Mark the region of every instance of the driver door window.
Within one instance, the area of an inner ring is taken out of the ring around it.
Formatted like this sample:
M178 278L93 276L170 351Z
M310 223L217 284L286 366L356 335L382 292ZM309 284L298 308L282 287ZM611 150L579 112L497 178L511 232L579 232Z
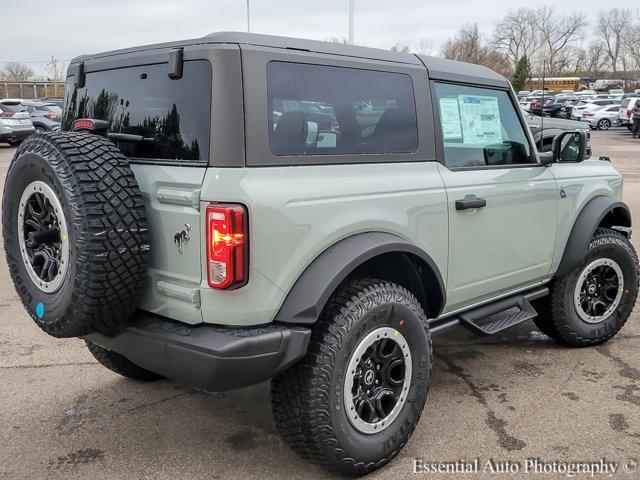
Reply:
M533 162L529 143L514 107L506 91L472 87L441 83L435 83L435 89L444 149L444 163L448 168L497 166L504 165L529 164Z
M503 293L516 286L531 285L547 276L551 266L556 239L557 211L559 197L556 182L549 169L537 163L520 120L506 90L437 83L434 86L440 121L443 155L438 159L444 164L439 167L448 196L449 234L449 266L447 282L448 308L454 310Z

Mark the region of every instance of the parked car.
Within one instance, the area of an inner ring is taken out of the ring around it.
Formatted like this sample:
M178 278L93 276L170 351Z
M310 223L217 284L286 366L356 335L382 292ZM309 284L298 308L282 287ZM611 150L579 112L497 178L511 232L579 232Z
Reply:
M549 118L531 114L525 111L524 114L527 125L531 131L536 147L539 152L547 152L551 151L553 140L564 132L580 131L584 132L587 139L590 140L590 129L589 124L583 122L558 118ZM588 144L587 159L591 154L590 144Z
M632 112L637 102L640 101L640 97L630 97L623 100L619 107L618 112L618 118L621 126L626 126L630 131L632 128L633 121L632 118Z
M533 102L529 110L532 114L537 115L542 115L546 117L557 117L561 113L561 109L566 101L566 96L556 96L558 97L547 98L543 97L540 99Z
M596 109L600 107L612 105L619 105L619 103L614 100L606 99L586 99L571 108L571 119L580 120L583 115L584 111L590 111Z
M612 89L608 92L610 96L621 96L625 94L624 89Z
M586 160L589 142L584 131L564 131L556 137L550 152L538 153L507 79L483 66L366 47L225 31L197 39L81 56L72 60L68 70L62 132L36 133L17 151L6 174L2 213L3 245L14 289L36 326L54 337L80 337L99 364L131 380L150 381L165 377L214 392L271 381L271 403L277 432L299 456L346 476L364 475L389 463L405 446L420 419L430 386L433 354L431 333L457 324L489 336L529 321L559 344L575 347L599 345L614 337L630 317L638 294L638 259L630 239L632 214L623 199L623 179L610 161ZM335 115L339 131L319 128L310 135L307 112ZM455 391L445 411L458 415Z
M590 125L591 128L602 130L607 130L612 126L617 126L620 124L619 115L619 105L608 105L606 106L601 106L595 109L583 112L582 120Z
M21 103L29 113L34 127L37 132L52 131L59 131L62 115L62 109L54 103L47 103L29 100L25 100Z
M30 135L35 132L35 130L29 114L19 101L21 100L8 99L4 100L0 100L0 143L8 143L13 146L18 144Z

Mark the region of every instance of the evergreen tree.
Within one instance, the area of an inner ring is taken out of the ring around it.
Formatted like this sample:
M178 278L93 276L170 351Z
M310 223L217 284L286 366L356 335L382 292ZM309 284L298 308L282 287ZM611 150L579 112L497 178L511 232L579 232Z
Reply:
M528 81L531 77L531 67L528 59L526 56L522 56L518 62L514 73L512 79L512 84L515 91L523 90Z

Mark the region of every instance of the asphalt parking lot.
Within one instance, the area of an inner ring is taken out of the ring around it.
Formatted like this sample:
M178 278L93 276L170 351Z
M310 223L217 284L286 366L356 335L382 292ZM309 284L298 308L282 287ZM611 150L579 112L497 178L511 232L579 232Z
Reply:
M207 394L167 381L145 384L123 379L96 363L79 339L57 340L42 333L25 313L11 283L2 254L0 274L0 478L205 478L209 479L330 478L326 472L296 457L277 437L270 410L268 383L222 394ZM606 345L580 350L559 347L529 323L496 337L477 337L460 328L434 335L435 364L427 407L410 442L393 462L370 478L400 478L411 475L415 458L426 462L466 460L523 462L531 457L547 461L612 461L620 464L615 478L639 479L640 473L623 472L623 462L640 458L640 315L637 309L621 333ZM626 128L592 133L593 155L608 155L625 176L625 199L632 209L635 225L640 225L640 140L632 140ZM2 182L15 149L0 144L0 173ZM491 478L489 473L467 477L459 474L454 478ZM634 237L636 248L640 251L640 235Z

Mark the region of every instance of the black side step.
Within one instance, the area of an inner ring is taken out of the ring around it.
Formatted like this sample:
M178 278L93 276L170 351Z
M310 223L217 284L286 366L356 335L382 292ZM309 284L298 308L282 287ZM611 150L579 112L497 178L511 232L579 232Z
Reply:
M463 326L480 333L488 335L492 335L536 317L537 313L528 300L539 296L529 295L515 295L493 303L486 305L458 314L457 316ZM495 320L485 320L489 317L514 308L518 308L517 312L511 314Z

